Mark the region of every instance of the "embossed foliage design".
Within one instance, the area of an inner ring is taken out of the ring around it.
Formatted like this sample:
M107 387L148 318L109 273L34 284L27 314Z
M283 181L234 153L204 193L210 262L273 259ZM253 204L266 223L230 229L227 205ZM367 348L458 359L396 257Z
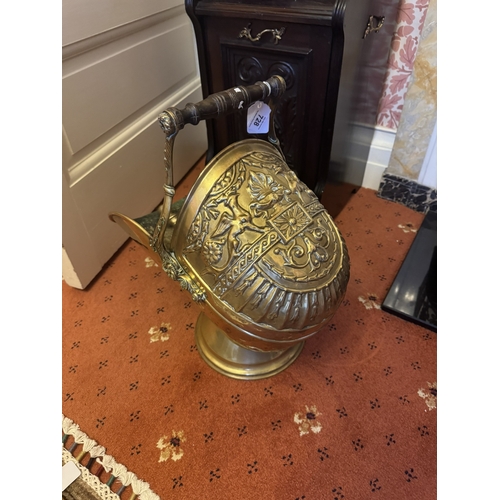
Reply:
M306 268L308 273L317 269L321 263L329 261L337 250L336 244L328 234L331 227L325 217L316 217L325 210L315 196L277 156L255 152L241 159L223 173L205 199L189 231L185 250L187 254L200 253L204 263L203 276L208 279L212 276L214 282L218 275L259 245L263 246L257 257L261 257L273 247L280 245L274 250L273 258L266 260L276 273L282 274L285 266ZM275 259L278 254L282 260Z
M348 269L344 267L338 274L333 270L340 267L341 259L346 259L346 252L340 252L341 241L333 221L315 195L288 167L278 154L265 151L254 151L238 159L221 174L203 201L188 231L183 255L217 297L235 310L274 328L300 328L305 325L311 326L323 321L326 314L333 314L332 307L343 293ZM309 283L308 290L299 289L294 283ZM274 302L268 307L270 299Z

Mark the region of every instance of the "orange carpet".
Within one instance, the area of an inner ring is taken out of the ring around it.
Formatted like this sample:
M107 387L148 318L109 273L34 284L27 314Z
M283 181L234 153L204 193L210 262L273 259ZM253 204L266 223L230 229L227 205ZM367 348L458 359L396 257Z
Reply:
M300 356L287 370L269 379L248 382L226 378L206 365L196 350L193 330L199 311L188 295L147 257L146 250L130 239L85 291L74 289L63 283L63 362L62 413L66 418L63 432L66 448L123 499L138 498L147 499L336 500L429 500L437 497L436 424L437 406L437 334L379 309L409 249L424 215L378 197L374 191L360 188L335 220L345 239L351 259L351 276L346 297L331 323L307 342ZM178 186L176 198L186 195L202 164ZM82 434L94 441L84 449ZM328 209L328 191L322 201ZM125 481L123 471L134 476Z

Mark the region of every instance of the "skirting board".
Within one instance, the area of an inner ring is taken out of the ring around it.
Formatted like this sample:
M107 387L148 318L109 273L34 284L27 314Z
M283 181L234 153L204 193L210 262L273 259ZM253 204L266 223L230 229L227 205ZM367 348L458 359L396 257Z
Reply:
M378 191L382 177L389 163L396 135L396 131L391 129L376 126L372 128L364 125L355 125L355 138L359 138L359 143L363 144L363 137L373 135L371 143L362 183L362 187Z
M434 130L424 162L419 180L415 181L391 174L386 172L391 156L396 135L396 131L380 127L368 127L364 125L354 125L354 144L352 156L361 158L361 154L356 155L356 151L361 152L371 138L371 142L365 168L362 187L377 191L379 196L385 199L399 203L419 212L425 213L429 211L437 213L437 188L422 184L422 180L431 186L436 186L436 129ZM354 157L350 159L355 161Z

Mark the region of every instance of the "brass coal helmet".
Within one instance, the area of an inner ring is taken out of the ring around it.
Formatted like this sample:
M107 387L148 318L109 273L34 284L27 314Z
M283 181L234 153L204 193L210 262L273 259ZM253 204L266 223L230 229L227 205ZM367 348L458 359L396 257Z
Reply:
M330 216L314 194L287 165L275 133L273 118L277 100L285 91L285 80L279 76L273 76L269 80L245 87L237 87L210 96L196 104L189 104L182 110L170 108L160 114L159 122L166 135L165 158L166 177L164 201L160 210L135 220L119 213L111 213L110 218L150 251L151 255L167 274L189 292L201 308L195 329L196 342L201 356L212 368L229 377L241 379L257 379L272 376L287 368L299 355L306 339L317 333L331 320L345 294L349 277L349 258L344 241ZM258 101L267 103L271 110L268 141L252 138L233 143L214 157L202 171L186 198L172 204L174 192L172 162L175 135L188 123L195 125L201 120L218 117L248 107Z

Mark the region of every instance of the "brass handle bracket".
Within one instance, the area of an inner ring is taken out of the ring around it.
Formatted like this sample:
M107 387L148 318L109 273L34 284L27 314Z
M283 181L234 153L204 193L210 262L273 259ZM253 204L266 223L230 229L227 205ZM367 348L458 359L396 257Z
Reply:
M380 16L382 17L372 15L371 17L370 15L363 37L363 39L367 37L370 33L376 33L381 29L383 25L385 20L385 16Z
M239 34L237 38L247 38L252 42L256 42L260 40L262 36L266 33L271 33L274 44L278 44L282 37L285 32L286 28L282 27L279 29L266 29L257 34L255 37L252 36L251 31L251 24L248 24L247 27L243 28Z
M198 303L202 303L206 301L206 290L196 282L185 270L179 262L172 251L165 251L162 255L163 269L171 279L180 282L181 288L188 291L191 295L194 301Z

